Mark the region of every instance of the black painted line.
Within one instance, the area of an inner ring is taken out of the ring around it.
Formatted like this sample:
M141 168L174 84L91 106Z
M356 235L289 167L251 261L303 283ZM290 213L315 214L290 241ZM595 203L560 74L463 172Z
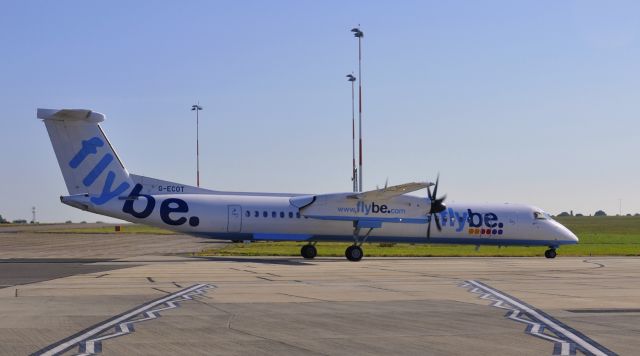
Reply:
M285 293L277 293L279 294L287 296L299 298L313 300L324 302L331 302L328 300L322 299L310 297L296 295Z
M167 294L171 294L170 292L154 287L150 288L160 292Z
M232 267L229 268L229 269L238 271L251 273L255 274L259 273L258 272L247 270L240 269Z
M601 263L595 262L588 259L583 260L584 263L594 264L598 266L598 267L595 268L601 268L605 267L605 265Z
M150 277L146 277L147 280L152 283L155 283L154 279Z

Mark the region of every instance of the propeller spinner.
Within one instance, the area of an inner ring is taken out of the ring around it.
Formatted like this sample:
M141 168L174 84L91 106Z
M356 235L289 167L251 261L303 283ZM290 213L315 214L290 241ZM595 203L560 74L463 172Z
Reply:
M428 197L430 204L429 218L426 237L430 240L431 222L435 219L437 231L441 231L442 229L439 219L438 214L446 209L446 205L443 203L446 198L446 195L440 198L437 198L437 194L439 182L439 174L438 174L434 188L433 195L430 189L431 188L427 187Z

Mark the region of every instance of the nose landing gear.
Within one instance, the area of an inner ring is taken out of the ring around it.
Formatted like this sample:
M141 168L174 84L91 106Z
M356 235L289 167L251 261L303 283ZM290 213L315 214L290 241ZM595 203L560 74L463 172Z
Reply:
M555 248L550 248L544 252L546 253L544 254L546 258L551 259L555 258L557 254Z

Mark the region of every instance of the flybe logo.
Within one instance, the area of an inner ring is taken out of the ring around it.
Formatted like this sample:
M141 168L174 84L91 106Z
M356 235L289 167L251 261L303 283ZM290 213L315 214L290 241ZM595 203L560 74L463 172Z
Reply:
M189 206L184 200L176 198L167 198L169 199L164 199L160 205L160 216L163 222L169 225L176 226L183 225L188 221L189 225L194 227L199 225L200 219L196 216L192 216L188 218L184 216L180 216L180 213L189 213ZM153 211L156 204L156 200L152 195L140 194L143 187L141 184L136 184L129 195L124 205L122 211L140 219L147 218ZM145 198L146 202L145 207L138 212L134 207L134 201L139 199L141 197Z
M504 224L501 222L496 214L491 212L485 213L481 213L475 212L470 209L461 212L448 208L439 214L443 227L447 226L454 227L456 232L460 232L467 229L468 234L475 235L502 235L503 233Z
M91 196L90 201L97 205L102 205L114 198L120 196L129 189L130 185L128 182L123 182L114 188L114 182L116 178L116 172L107 169L110 164L114 159L113 153L107 152L102 157L83 179L82 184L86 187L92 186L102 174L106 171L107 175L99 196ZM168 198L161 202L159 211L161 220L168 225L177 226L187 223L194 227L199 225L200 221L197 216L186 217L182 215L189 212L189 206L184 200L176 198ZM145 219L151 215L156 205L156 200L152 195L141 194L143 186L140 184L136 184L127 197L123 206L122 211L136 218ZM98 155L98 148L105 146L104 141L98 137L94 137L82 141L80 150L76 153L69 163L70 167L75 170L81 166L90 155ZM140 200L140 198L146 199L146 204L138 210L134 207L134 201Z
M99 196L91 196L90 201L97 205L102 205L114 198L125 192L130 186L127 182L123 182L114 188L114 182L117 176L113 171L109 170ZM88 156L98 154L98 148L104 146L104 141L98 137L94 137L87 140L83 140L80 149L70 161L69 166L74 170L81 166ZM102 157L83 179L82 184L86 187L93 185L100 175L104 173L109 165L114 159L113 155L107 152Z

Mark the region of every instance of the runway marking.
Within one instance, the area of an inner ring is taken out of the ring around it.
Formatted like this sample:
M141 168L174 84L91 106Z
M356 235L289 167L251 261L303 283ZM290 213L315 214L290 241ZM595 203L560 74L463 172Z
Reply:
M493 302L492 306L508 310L505 316L510 319L527 325L525 332L537 337L554 343L553 355L575 355L577 350L586 355L618 355L580 332L559 321L543 311L532 306L520 300L481 282L473 280L468 280L461 284L461 287L468 288L471 293L479 294L480 299L488 300Z
M102 352L102 341L125 335L135 331L133 324L149 320L155 319L160 317L159 312L175 308L179 306L178 302L193 300L200 297L210 289L217 288L213 285L207 284L197 284L192 286L147 303L77 333L69 337L48 346L32 354L33 356L38 355L60 355L77 346L79 355L90 355Z
M597 265L599 267L594 267L597 268L601 268L605 267L605 265L601 263L595 262L588 259L583 260L584 263L588 263Z

